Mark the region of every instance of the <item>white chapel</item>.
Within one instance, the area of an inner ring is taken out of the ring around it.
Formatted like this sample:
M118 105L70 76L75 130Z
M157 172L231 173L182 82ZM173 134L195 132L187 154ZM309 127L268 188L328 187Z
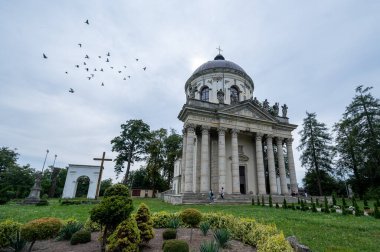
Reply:
M288 122L286 103L282 105L276 102L271 106L267 100L260 102L254 95L254 83L250 76L238 65L226 59L219 53L214 59L203 64L195 70L185 84L186 101L177 117L184 123L182 158L176 162L174 172L173 189L176 194L205 194L212 190L219 193L222 187L226 196L234 194L263 195L289 195L298 192L297 182L292 147L292 131L298 126Z

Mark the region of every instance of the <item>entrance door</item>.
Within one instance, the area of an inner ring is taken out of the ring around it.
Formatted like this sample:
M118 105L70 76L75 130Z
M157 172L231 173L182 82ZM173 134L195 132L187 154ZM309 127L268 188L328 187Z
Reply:
M240 188L240 193L242 194L246 194L246 184L245 180L246 182L245 175L245 166L239 166L239 172Z

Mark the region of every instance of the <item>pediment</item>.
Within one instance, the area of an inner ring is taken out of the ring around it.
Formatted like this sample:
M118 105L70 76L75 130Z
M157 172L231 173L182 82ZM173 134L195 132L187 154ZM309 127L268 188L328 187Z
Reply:
M252 119L270 121L274 122L276 121L274 117L264 110L256 105L250 102L245 102L247 103L238 104L230 106L229 106L218 111L219 113L236 116L239 116Z

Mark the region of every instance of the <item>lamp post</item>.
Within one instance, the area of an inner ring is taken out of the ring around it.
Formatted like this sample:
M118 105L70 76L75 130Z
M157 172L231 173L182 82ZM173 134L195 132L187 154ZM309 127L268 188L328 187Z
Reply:
M49 152L49 151L47 148L45 158L42 169L41 173L43 173L44 167L46 162L47 156Z
M55 154L54 158L55 156L54 161L52 167L54 168L55 163L57 156L57 154Z

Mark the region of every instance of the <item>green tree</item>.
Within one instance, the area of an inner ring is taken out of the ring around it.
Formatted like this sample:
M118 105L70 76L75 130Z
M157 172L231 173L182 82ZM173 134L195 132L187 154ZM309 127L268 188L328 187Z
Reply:
M350 175L354 191L361 196L371 187L380 187L380 103L379 99L373 97L370 91L373 87L367 87L359 86L355 89L356 93L351 102L346 108L345 112L341 121L335 125L335 130L337 134L336 141L337 145L336 148L339 155L338 164L340 169L345 168L346 172Z
M340 193L345 193L345 189L344 184L339 181L333 176L329 173L323 170L320 170L319 175L319 177L321 181L321 187L323 188L323 192L327 195L331 195L334 191ZM303 183L307 192L311 195L318 195L319 193L319 187L317 182L317 178L316 171L314 170L311 170L307 171L304 178L303 179Z
M102 180L100 185L99 194L101 196L103 196L105 191L112 186L112 178L110 178L108 179Z
M141 120L128 120L126 123L121 125L121 131L120 135L111 140L112 147L112 151L119 152L115 160L115 170L118 175L124 170L124 162L127 162L127 169L124 176L123 184L127 184L131 165L133 163L136 161L140 161L144 159L143 155L146 153L146 146L151 136L150 131L150 127L145 123Z
M321 184L320 171L323 170L327 172L331 172L332 170L333 148L331 144L332 139L325 124L317 121L316 117L316 113L310 113L306 112L306 117L303 121L303 129L299 132L301 136L301 144L296 148L302 152L300 159L301 161L301 165L309 171L314 170L316 174L317 183L318 187L319 195L323 195L322 185Z
M164 149L165 161L163 167L163 174L169 184L170 184L173 178L174 168L174 163L176 159L182 155L182 136L176 133L176 131L172 129L171 134L164 139Z

